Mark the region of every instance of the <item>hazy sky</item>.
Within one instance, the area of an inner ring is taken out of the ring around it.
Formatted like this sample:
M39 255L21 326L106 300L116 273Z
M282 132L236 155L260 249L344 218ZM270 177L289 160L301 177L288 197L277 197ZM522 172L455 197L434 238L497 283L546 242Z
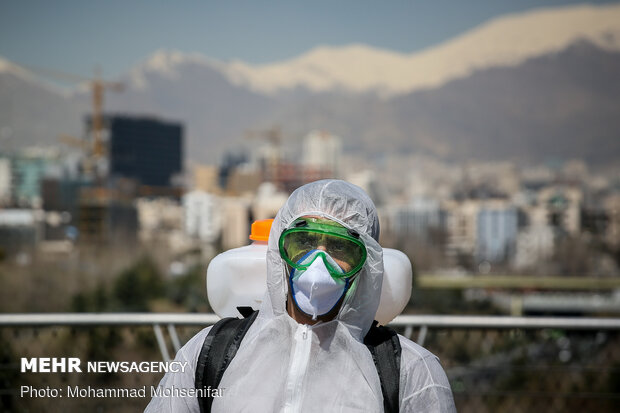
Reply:
M0 56L21 64L38 66L86 75L90 74L96 64L100 64L107 78L116 76L155 51L162 48L201 53L220 60L238 59L253 63L270 62L294 57L318 45L340 45L360 43L403 52L412 52L440 43L496 16L535 8L584 3L570 0L487 0L447 1L443 0L405 1L354 0L260 1L171 1L149 0L134 1L106 0L91 1L81 0L0 0ZM589 2L596 4L619 2L602 0Z

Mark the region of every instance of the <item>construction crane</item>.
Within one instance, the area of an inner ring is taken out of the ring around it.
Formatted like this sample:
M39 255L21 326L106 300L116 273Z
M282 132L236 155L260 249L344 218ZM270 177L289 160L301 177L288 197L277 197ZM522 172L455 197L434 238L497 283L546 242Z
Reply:
M274 126L270 128L262 130L246 130L244 135L245 139L261 139L267 142L267 146L258 151L259 160L263 169L264 178L268 181L272 182L276 182L278 178L280 164L282 160L282 150L281 146L282 142L282 134L279 126Z
M33 72L49 78L76 83L87 83L91 91L92 115L92 124L91 126L92 138L91 142L84 143L83 140L65 135L61 136L60 140L64 143L74 146L80 147L85 153L88 160L85 169L92 170L97 161L107 155L105 146L103 142L103 110L104 90L121 91L125 88L121 82L112 82L106 81L101 78L101 70L97 67L95 71L94 77L91 78L47 68L28 66L24 66Z

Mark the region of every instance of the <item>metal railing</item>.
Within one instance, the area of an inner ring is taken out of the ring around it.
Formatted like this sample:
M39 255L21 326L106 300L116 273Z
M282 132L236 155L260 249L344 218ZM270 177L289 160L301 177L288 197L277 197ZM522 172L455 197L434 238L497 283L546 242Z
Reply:
M182 347L176 331L176 325L202 325L206 326L214 324L221 318L215 314L150 313L38 313L36 314L0 314L0 326L121 326L152 325L161 354L164 361L170 361L170 356L161 327L166 324L175 353ZM399 315L388 325L404 328L403 336L411 338L415 328L419 328L417 343L423 346L429 328L488 329L555 329L588 330L600 331L605 330L620 330L620 318L582 318L483 316L423 315Z
M609 330L620 329L620 318L549 317L478 316L428 315L399 315L388 325L398 327L404 327L408 326L419 327L423 326L449 328L521 328L525 329L556 328L560 329L567 328L581 330ZM212 325L221 318L214 314L155 313L22 313L8 314L0 314L0 326L66 326L89 325L147 325L162 324L185 325Z

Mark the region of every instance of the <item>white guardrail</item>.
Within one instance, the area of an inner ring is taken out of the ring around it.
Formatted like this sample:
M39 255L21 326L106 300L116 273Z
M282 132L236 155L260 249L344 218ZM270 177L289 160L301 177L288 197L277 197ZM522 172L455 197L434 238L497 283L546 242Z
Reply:
M431 315L399 315L388 325L396 327L419 327L426 326L430 328L465 328L488 329L533 329L550 328L578 330L611 330L620 329L620 318L553 317L476 316ZM66 326L95 325L146 325L163 324L186 325L212 325L221 318L215 314L161 313L9 313L0 314L0 326Z
M178 351L181 346L175 327L177 325L200 325L207 326L215 323L221 318L214 314L158 313L41 313L0 314L0 327L36 327L99 326L123 326L152 325L154 330L163 359L168 362L170 357L161 327L166 324L174 350ZM417 342L423 346L428 329L456 328L461 329L556 329L601 331L602 330L620 330L620 318L545 317L478 316L428 315L399 315L389 325L393 327L405 327L404 336L411 337L414 328L419 328Z

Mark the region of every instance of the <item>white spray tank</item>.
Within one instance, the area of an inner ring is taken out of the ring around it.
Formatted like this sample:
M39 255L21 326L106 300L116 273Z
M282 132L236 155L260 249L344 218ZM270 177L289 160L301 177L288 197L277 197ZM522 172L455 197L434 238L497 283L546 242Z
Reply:
M229 250L218 255L210 261L207 271L206 280L209 303L219 317L235 317L239 316L236 306L250 306L255 309L259 308L266 290L266 256L269 233L273 219L253 222L251 228L250 240L254 241L250 245ZM375 318L382 325L386 325L404 310L410 298L412 287L412 269L411 262L405 254L395 249L383 248L384 272L380 303Z

